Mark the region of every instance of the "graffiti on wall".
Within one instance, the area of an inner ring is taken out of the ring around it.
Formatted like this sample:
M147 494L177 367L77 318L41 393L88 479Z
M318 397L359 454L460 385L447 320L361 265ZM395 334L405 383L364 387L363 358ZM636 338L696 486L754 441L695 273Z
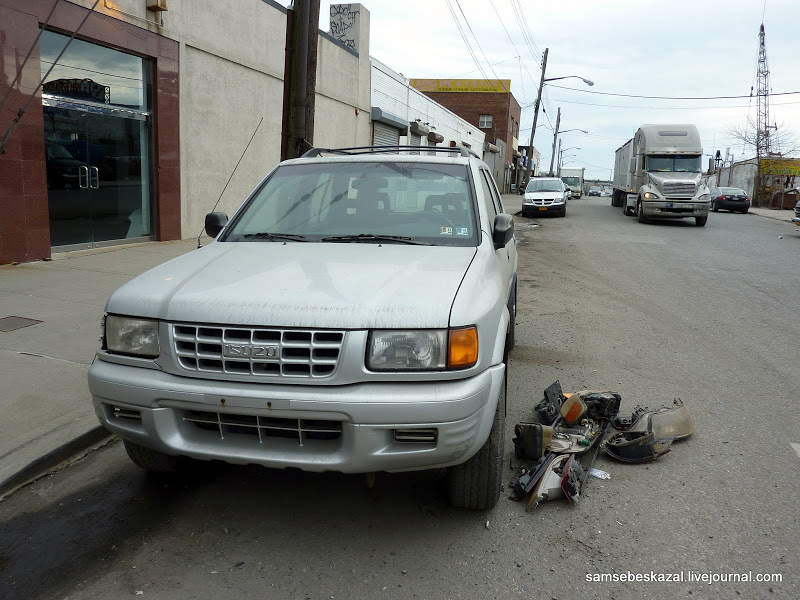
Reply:
M357 41L359 31L358 22L360 12L356 7L361 6L357 4L338 4L330 6L330 34L336 39L350 48L356 51L358 50Z

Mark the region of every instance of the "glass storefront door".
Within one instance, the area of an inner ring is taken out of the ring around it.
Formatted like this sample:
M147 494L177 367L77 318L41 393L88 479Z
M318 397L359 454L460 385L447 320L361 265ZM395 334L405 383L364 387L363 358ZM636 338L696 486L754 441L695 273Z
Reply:
M109 241L133 240L151 235L149 159L149 123L138 115L112 113L106 114L94 107L89 107L92 113L78 105L48 100L53 106L44 106L46 164L52 247L95 247Z
M80 40L74 40L45 81L42 94L51 239L51 246L63 251L152 238L152 140L148 64L144 59ZM42 70L44 75L68 40L67 36L44 30L40 40Z

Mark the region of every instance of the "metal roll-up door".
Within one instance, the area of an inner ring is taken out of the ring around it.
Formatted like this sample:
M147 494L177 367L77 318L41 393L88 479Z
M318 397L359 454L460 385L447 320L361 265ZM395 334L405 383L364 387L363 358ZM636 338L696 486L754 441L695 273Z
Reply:
M421 136L413 133L411 133L410 136L410 145L416 146L420 146L421 144ZM419 154L419 152L411 152L411 154Z
M376 121L373 121L373 145L378 146L395 146L399 145L399 141L400 133L398 129Z

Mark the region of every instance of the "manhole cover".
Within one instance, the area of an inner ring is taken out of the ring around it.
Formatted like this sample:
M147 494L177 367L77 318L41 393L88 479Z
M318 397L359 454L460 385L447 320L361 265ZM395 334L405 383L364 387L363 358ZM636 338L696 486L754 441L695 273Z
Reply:
M23 317L13 316L7 316L9 317L0 318L0 332L8 332L22 328L42 322L43 321Z

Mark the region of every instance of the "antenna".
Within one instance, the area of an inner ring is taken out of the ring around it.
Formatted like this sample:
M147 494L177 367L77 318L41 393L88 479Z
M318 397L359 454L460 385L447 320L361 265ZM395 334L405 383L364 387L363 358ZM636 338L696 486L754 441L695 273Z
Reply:
M256 134L260 126L263 121L263 116L262 116L241 156L223 189L211 212L214 212L220 201L225 191L239 165ZM197 247L198 249L202 247L200 239L205 229L205 224L198 235L198 243Z

